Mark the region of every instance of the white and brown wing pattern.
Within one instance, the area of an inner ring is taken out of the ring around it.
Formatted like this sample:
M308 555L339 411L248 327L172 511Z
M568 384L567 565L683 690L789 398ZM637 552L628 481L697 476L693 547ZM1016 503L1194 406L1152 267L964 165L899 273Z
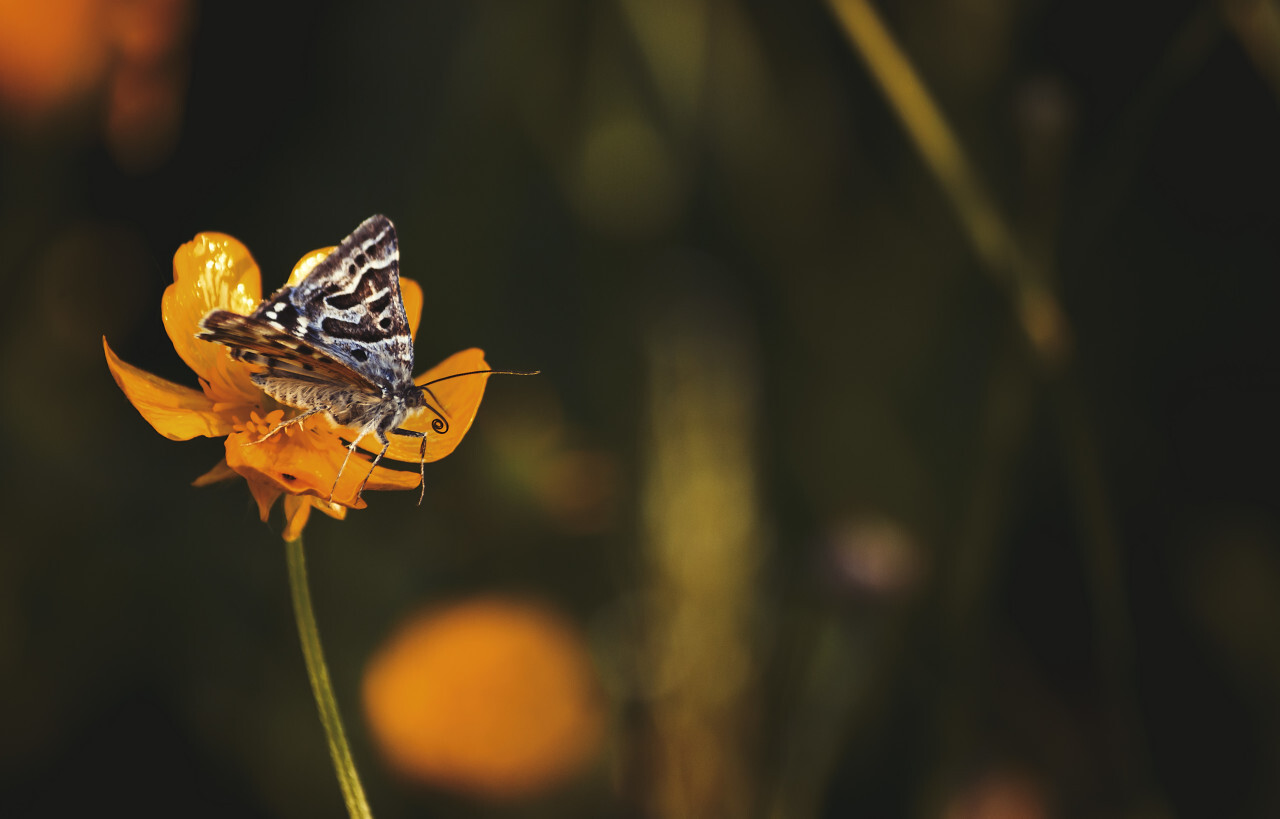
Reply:
M371 382L393 389L412 382L413 346L400 288L398 246L395 228L388 218L377 214L364 221L337 249L321 262L295 288L284 288L271 297L253 314L287 327L315 346L328 351Z
M202 332L196 337L229 346L233 358L266 368L264 375L276 378L293 378L310 382L323 382L376 393L380 391L379 386L354 370L345 362L274 322L261 318L257 314L246 316L223 310L209 311L201 321ZM254 374L253 379L259 382L259 374Z

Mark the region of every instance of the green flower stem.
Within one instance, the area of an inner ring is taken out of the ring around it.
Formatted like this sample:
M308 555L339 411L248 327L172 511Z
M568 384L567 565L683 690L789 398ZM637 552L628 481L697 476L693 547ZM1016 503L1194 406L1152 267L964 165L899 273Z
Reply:
M308 585L303 539L300 534L297 539L285 542L292 598L305 661L337 776L351 819L373 819L350 752L324 659Z

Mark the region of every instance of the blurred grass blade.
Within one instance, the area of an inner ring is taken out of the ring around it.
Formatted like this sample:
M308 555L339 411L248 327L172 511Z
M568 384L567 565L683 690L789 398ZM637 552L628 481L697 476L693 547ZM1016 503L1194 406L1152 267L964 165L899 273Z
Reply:
M1067 333L1065 319L1040 275L1019 248L1017 240L973 168L954 133L912 65L870 3L865 0L827 0L857 53L863 58L932 174L936 177L953 206L969 240L989 273L1011 286L1015 312L1041 359L1057 364L1066 354Z
M648 438L642 498L650 607L645 659L653 717L651 815L669 817L745 817L754 815L758 788L752 772L750 728L758 711L755 690L752 626L761 611L758 574L761 557L761 518L754 443L758 438L756 368L743 313L726 307L724 296L718 293L665 308L646 336Z
M1010 269L1010 262L1017 252L1012 235L974 172L957 139L907 57L895 41L874 8L865 0L830 0L830 4L855 49L864 60L923 158L952 201L980 257L994 271L1002 273Z
M1222 0L1220 5L1227 23L1262 77L1267 81L1276 97L1280 101L1280 3L1275 0Z

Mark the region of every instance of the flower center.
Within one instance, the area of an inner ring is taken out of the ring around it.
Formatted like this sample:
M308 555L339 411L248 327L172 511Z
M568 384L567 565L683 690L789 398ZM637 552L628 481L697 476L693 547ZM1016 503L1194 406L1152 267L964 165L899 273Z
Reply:
M280 424L284 417L284 410L275 410L264 415L259 414L258 410L252 410L249 419L243 422L237 420L233 427L236 432L242 432L253 433L259 436L265 436L271 432ZM292 426L285 429L286 434L291 434L293 430Z

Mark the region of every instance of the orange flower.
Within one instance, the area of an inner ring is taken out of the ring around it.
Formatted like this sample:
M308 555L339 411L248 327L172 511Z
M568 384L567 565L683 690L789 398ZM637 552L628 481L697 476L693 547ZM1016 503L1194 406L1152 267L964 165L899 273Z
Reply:
M500 597L481 597L410 615L369 662L363 677L363 699L371 733L391 766L401 775L497 800L518 799L544 791L583 769L600 750L605 728L605 711L594 669L580 634L560 616L537 603Z
M358 492L366 473L369 477L365 490L409 489L419 487L420 473L370 466L370 460L356 453L342 470L347 451L338 428L323 412L262 440L293 409L275 402L250 380L251 366L230 357L228 347L195 338L200 320L210 310L220 308L247 315L257 307L262 297L259 268L243 244L224 233L203 233L179 248L174 258L174 283L167 288L162 299L162 319L177 353L198 375L201 391L164 380L123 362L103 340L107 363L118 385L146 420L161 434L173 440L226 436L226 459L194 482L197 487L239 475L245 477L265 522L275 500L284 494L286 519L285 540L299 536L313 507L335 518L345 518L346 509L366 506ZM438 460L453 451L472 424L489 377L487 373L444 381L430 389L450 425L443 435L430 428L433 417L427 410L405 420L403 427L426 433L426 461ZM488 369L481 350L470 349L454 355L414 380L420 386L449 375ZM401 288L411 332L416 335L423 302L422 289L412 280L401 278ZM421 450L421 439L392 435L386 457L417 464ZM296 284L335 248L329 247L305 255L294 268L288 284Z

